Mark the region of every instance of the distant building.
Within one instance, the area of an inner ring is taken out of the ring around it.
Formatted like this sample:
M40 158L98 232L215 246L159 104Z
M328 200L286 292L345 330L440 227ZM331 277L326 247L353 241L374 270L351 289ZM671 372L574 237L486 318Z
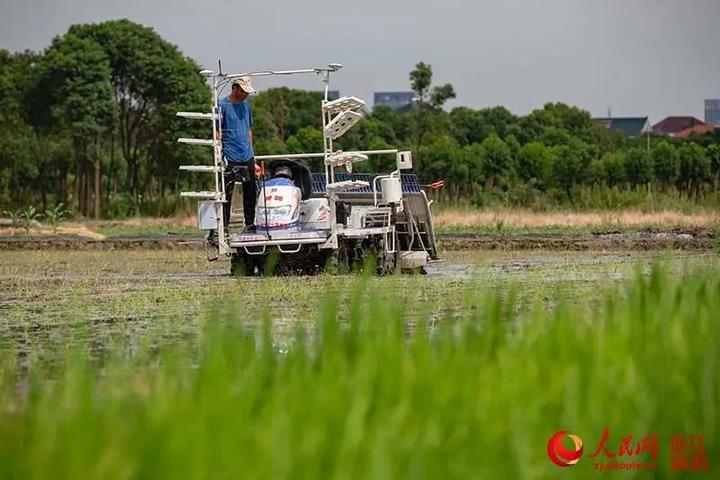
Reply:
M720 99L706 99L705 102L705 123L716 126L720 126Z
M641 135L653 131L647 117L613 117L611 118L594 118L592 122L604 126L607 130L621 133L629 137L637 137Z
M412 105L415 97L415 93L411 91L409 92L374 92L374 107L381 106L387 106L394 110L404 110L410 108Z
M696 135L703 135L708 133L712 133L716 128L712 125L703 124L701 125L696 125L683 130L679 132L674 136L677 138L687 138Z
M705 125L705 123L693 116L669 116L664 119L653 126L653 132L660 134L671 136L675 136L684 130L701 125Z

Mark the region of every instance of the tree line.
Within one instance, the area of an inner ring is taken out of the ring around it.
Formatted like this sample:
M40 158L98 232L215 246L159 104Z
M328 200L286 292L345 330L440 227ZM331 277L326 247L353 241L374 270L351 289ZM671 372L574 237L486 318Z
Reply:
M178 171L178 165L210 163L210 150L175 143L180 136L203 138L210 136L207 126L175 117L177 111L208 111L211 94L198 65L151 29L126 20L72 26L66 34L55 38L43 53L0 51L0 207L8 208L37 202L42 209L63 202L80 215L112 217L139 213L169 214L180 205L178 191L203 188L203 178ZM442 107L456 95L452 85L432 86L432 66L420 62L408 76L416 101L401 112L378 106L335 144L339 149L396 147L413 150L416 171L424 183L444 179L443 197L454 200L469 199L481 203L490 196L509 198L517 204L531 203L540 196L572 205L586 189L669 192L692 199L717 198L720 163L720 136L716 133L684 140L655 136L630 139L593 123L588 112L560 103L551 103L520 117L501 106L479 109L458 107L448 111ZM322 150L320 92L271 87L252 98L256 154L317 152ZM387 171L393 168L394 158L377 156L362 168L368 171Z
M369 116L336 143L339 148L390 148L394 146L414 150L415 168L422 181L445 180L445 197L453 199L475 198L483 194L512 194L519 204L542 194L572 205L579 192L587 188L633 191L640 189L674 193L692 199L717 194L720 171L720 133L712 133L685 140L656 135L628 138L593 122L589 112L560 103L549 103L525 116L516 116L502 106L480 109L457 107L448 112L442 106L456 95L451 84L432 87L432 67L420 62L410 74L410 83L417 101L406 109L394 111L387 107L376 107ZM259 93L254 101L255 129L258 153L298 153L322 150L321 120L317 113L320 93L275 88ZM389 170L393 168L393 158L371 157L367 171Z
M0 50L0 203L7 206L38 202L44 207L50 203L67 203L79 214L96 216L128 213L142 205L160 201L169 193L177 191L183 181L178 174L177 167L185 162L198 163L202 161L201 153L176 147L177 136L201 134L196 126L182 122L174 114L180 110L206 111L211 97L204 79L198 75L199 66L151 29L126 20L99 23L72 26L66 34L55 38L42 54L28 51L13 54Z

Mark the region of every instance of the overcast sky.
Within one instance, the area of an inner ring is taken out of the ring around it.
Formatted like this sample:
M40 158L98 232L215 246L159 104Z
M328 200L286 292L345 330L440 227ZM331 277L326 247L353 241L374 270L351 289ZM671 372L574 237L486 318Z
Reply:
M332 87L363 98L371 105L373 91L409 90L408 73L419 60L433 65L435 84L451 82L459 97L451 104L478 107L502 105L521 115L550 101L563 101L586 109L596 116L605 116L610 105L614 116L649 116L653 123L670 114L703 116L703 98L720 98L720 0L396 0L367 0L351 2L320 0L178 0L0 0L0 47L10 50L43 50L55 35L64 33L71 24L126 18L147 25L206 67L214 69L218 58L222 58L225 72L264 68L300 68L338 62L346 66L334 79ZM317 79L310 77L287 85L306 88L320 88ZM267 80L256 81L258 89L271 85Z

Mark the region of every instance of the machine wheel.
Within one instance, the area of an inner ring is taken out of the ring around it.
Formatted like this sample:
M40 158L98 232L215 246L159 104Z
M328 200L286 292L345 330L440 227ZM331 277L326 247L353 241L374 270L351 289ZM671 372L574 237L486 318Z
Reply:
M256 264L251 259L244 255L238 254L233 254L231 258L231 267L230 272L232 276L254 276Z
M382 238L379 241L377 272L379 275L394 274L397 268L399 252L389 253L386 250L386 246Z
M331 275L342 275L350 273L350 266L346 246L341 243L338 249L332 250L327 259L325 271Z

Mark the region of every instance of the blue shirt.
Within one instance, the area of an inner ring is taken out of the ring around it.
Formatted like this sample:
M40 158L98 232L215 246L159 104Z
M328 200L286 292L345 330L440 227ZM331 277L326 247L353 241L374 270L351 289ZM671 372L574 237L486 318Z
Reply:
M249 130L252 126L252 114L248 103L244 101L237 103L233 103L226 97L220 100L219 105L222 117L222 139L223 153L226 159L230 163L241 164L246 163L255 156L249 137Z

